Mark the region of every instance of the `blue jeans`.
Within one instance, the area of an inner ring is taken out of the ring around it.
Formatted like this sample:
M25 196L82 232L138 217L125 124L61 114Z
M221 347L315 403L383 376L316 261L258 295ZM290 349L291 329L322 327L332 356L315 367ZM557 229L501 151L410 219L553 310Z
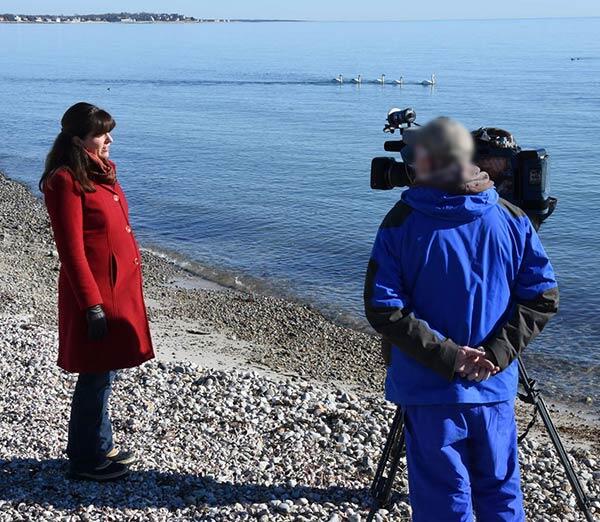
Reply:
M457 404L404 407L405 418L409 492L414 522L472 522L474 509L478 522L524 522L525 518L520 483L517 447L517 438L513 400L487 404Z
M113 447L112 429L108 411L108 402L115 371L100 373L83 373L79 374L72 401L68 435L67 453L72 469L77 471L88 470L97 466L106 460L106 455Z

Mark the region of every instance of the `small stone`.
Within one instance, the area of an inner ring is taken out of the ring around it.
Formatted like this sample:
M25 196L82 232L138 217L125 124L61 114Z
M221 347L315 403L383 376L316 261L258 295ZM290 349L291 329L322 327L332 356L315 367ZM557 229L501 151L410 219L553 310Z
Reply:
M292 508L291 507L288 503L284 502L279 503L276 508L278 512L284 514L288 514L290 513Z
M340 434L337 439L339 443L344 445L348 444L351 440L351 438L348 434L344 433L342 434Z

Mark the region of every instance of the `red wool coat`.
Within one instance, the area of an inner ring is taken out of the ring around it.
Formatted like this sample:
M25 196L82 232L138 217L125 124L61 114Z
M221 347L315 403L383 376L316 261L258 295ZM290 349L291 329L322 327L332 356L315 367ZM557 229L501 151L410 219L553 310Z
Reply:
M118 182L114 185L96 183L96 192L84 193L67 169L59 169L50 179L43 195L48 211L61 264L58 289L59 341L58 366L69 372L100 372L136 366L154 357L142 288L141 259L139 249L130 226L126 198ZM107 316L108 335L100 341L89 341L87 334L86 309L101 303Z

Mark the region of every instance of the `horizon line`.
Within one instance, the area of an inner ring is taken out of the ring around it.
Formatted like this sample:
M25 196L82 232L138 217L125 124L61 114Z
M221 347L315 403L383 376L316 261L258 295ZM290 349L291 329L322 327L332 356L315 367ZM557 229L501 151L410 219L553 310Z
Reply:
M523 20L541 20L564 19L596 19L600 18L600 14L596 15L562 16L537 16L515 17L498 17L476 18L421 18L401 19L381 20L377 19L369 20L317 20L298 20L296 21L315 22L353 22L351 23L372 22L382 23L389 22L418 22L429 21L433 22L448 21L500 21Z
M542 20L565 19L596 19L600 18L600 14L592 15L583 15L571 16L567 15L559 16L536 16L514 17L490 17L468 18L459 17L453 18L421 18L399 19L371 19L367 20L361 19L313 19L257 18L211 17L201 17L197 15L186 15L177 13L178 16L206 20L229 20L233 22L244 22L242 21L273 23L279 22L294 23L325 23L329 22L340 23L378 23L433 22L456 21L500 21L523 20ZM110 14L122 14L115 12L109 12L105 13L80 13L68 14L62 13L58 14L20 13L0 13L1 15L24 16L67 16L71 17L80 16L86 16ZM138 14L133 12L123 12L123 14ZM146 13L149 14L163 14L161 13Z

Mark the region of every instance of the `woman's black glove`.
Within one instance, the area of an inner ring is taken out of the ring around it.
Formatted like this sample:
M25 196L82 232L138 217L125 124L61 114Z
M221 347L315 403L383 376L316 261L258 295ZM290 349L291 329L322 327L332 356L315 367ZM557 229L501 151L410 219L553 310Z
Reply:
M108 331L106 316L101 305L96 305L86 310L86 316L88 328L88 338L93 341L98 341L105 337Z

